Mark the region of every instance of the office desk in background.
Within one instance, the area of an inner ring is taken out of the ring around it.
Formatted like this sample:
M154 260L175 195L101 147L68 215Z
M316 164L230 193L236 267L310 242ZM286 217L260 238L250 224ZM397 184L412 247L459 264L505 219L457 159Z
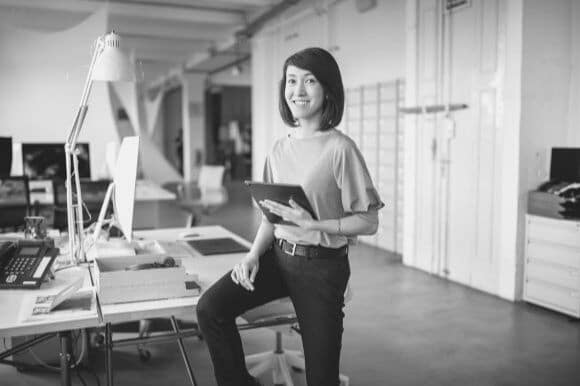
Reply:
M99 321L94 301L90 311L71 312L64 318L48 317L42 320L23 322L20 317L22 310L29 302L27 297L40 296L50 290L50 284L38 290L0 290L0 337L8 337L37 335L57 333L61 342L61 385L70 386L70 359L66 354L70 349L70 332L77 329L105 327L106 339L107 384L113 386L112 363L112 350L115 345L111 335L111 324L120 323L160 317L171 318L194 315L199 296L115 304L102 305L103 320ZM247 241L220 226L205 226L205 227L160 229L134 232L137 238L157 240L169 246L167 253L180 259L188 273L195 273L202 288L206 288L218 279L242 257L242 253L215 255L203 257L184 242L178 242L170 246L184 234L195 234L197 239L230 237L246 246L250 245ZM89 287L88 270L80 268L73 268L57 272L58 277L72 276L85 275L85 287ZM172 338L180 340L183 336L177 331ZM189 368L188 360L184 358Z
M164 210L167 206L176 200L175 194L163 188L150 180L138 180L136 186L135 193L134 212L133 225L134 229L154 229L166 226L163 216ZM175 227L176 225L185 226L185 223L181 224L168 224Z

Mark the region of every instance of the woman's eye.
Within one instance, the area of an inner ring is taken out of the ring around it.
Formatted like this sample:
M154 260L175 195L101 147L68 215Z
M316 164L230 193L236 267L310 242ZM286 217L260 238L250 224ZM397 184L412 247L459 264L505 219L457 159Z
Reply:
M312 78L310 78L306 80L306 83L309 84L314 84L316 83L316 79Z
M295 79L287 79L287 84L288 84L292 85L296 83Z

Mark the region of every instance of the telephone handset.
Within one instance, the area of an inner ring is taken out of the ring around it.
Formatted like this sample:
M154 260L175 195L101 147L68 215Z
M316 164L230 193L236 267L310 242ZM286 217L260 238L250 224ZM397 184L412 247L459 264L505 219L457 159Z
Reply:
M0 289L31 289L39 287L50 270L50 268L59 252L59 248L54 248L54 244L53 240L6 240L0 241Z

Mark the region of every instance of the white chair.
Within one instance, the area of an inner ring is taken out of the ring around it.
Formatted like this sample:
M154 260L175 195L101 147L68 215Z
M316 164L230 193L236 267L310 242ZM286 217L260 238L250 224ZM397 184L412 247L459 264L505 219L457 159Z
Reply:
M164 184L164 188L176 194L178 206L184 210L190 213L190 218L189 225L194 226L198 221L200 212L203 214L208 214L228 202L228 195L227 190L223 184L225 169L224 165L202 165L199 174L197 181L191 182L177 181Z
M248 355L245 358L249 373L253 376L257 377L270 370L272 371L273 381L274 385L281 385L292 386L294 385L291 375L291 369L298 371L305 371L305 365L304 355L302 351L284 349L282 342L282 334L296 331L295 327L296 321L294 308L289 298L283 298L255 308L244 313L241 317L250 324L256 324L288 320L287 324L269 327L275 331L275 350ZM341 386L349 386L350 381L348 376L341 374L339 376ZM352 298L352 291L348 285L345 294L345 303Z

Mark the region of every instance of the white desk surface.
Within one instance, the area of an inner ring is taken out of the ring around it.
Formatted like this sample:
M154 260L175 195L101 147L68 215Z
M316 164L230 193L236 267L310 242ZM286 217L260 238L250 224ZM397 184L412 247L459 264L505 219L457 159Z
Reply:
M38 334L92 327L103 326L103 323L99 323L95 305L91 311L80 311L68 315L66 319L56 319L48 317L41 321L22 322L20 315L27 296L40 296L50 290L51 285L44 285L40 290L0 290L0 336L14 336ZM192 316L199 296L126 303L101 305L104 322L118 323L149 318L187 315ZM202 256L184 243L179 243L184 245L182 250L191 252L190 256L181 258L182 263L185 267L187 272L197 274L200 285L205 288L218 279L232 267L242 257L243 253L222 255ZM136 238L150 239L164 241L172 241L181 240L183 234L196 234L195 239L223 237L231 237L240 242L249 246L247 241L220 226L208 226L189 228L174 228L140 231L135 232ZM57 279L65 278L69 275L77 277L82 274L89 275L80 268L74 268L57 272Z
M165 189L153 182L149 180L137 180L135 190L135 201L147 201L170 200L175 200L177 195Z

